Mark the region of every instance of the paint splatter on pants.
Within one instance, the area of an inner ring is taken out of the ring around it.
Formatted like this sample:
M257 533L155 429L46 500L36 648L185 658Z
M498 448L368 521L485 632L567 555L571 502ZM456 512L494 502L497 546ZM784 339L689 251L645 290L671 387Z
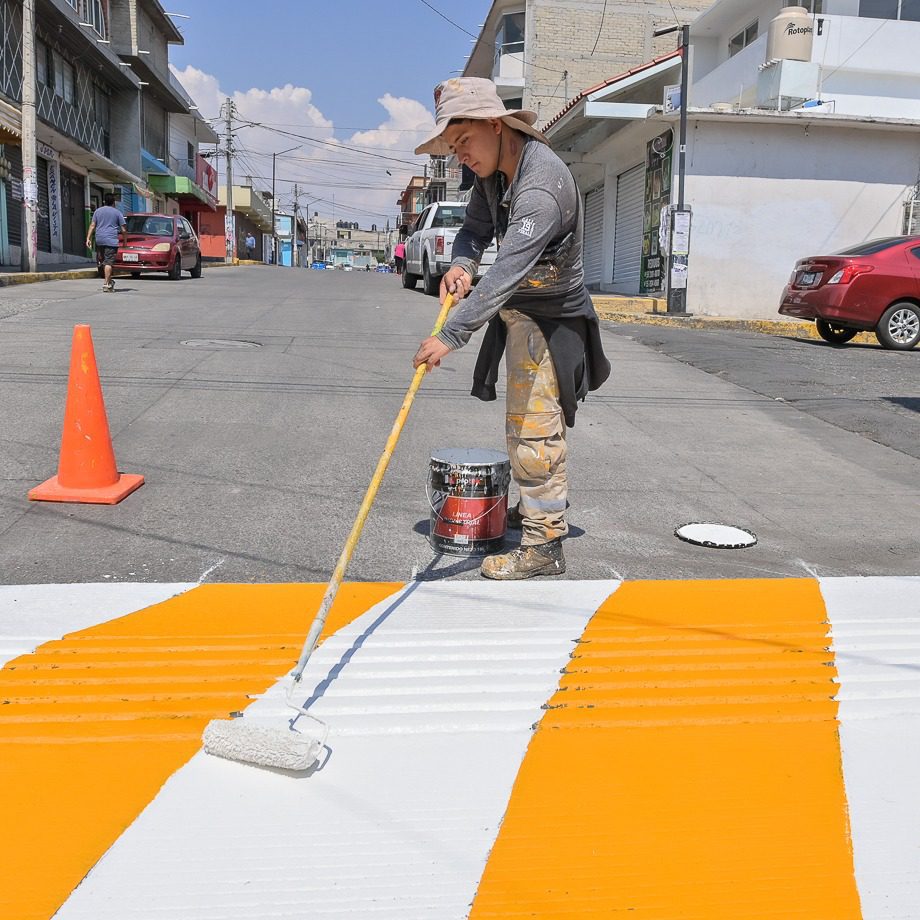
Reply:
M539 327L532 319L513 309L501 309L500 316L507 328L505 361L507 372L506 439L513 477L520 490L519 508L523 518L522 546L541 544L565 535L568 529L564 519L567 493L565 423L560 404L556 373L546 341Z

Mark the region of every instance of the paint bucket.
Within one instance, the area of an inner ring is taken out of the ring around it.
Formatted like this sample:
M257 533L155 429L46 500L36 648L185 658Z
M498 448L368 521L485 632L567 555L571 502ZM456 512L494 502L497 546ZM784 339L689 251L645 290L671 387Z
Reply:
M510 464L507 454L497 451L474 449L440 449L431 455L427 489L431 511L429 540L436 553L471 556L486 555L500 551L503 545L507 522L508 487L510 480Z

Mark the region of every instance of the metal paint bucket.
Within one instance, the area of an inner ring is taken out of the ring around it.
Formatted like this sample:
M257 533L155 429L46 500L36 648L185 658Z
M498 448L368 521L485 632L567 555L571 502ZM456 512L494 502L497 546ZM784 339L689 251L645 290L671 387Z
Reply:
M477 556L498 552L503 546L507 523L508 488L510 481L510 464L507 454L497 451L474 449L440 449L431 454L427 490L431 510L429 540L433 549L442 554Z

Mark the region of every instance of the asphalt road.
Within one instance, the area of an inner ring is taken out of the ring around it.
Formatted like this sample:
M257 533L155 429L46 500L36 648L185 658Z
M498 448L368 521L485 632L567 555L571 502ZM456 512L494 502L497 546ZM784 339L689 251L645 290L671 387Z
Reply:
M0 582L163 581L324 581L329 577L411 377L410 357L437 314L434 299L402 290L396 276L246 267L208 270L200 280L123 279L114 295L102 294L95 279L0 288ZM604 324L604 342L615 368L611 380L582 407L570 438L571 534L566 546L570 578L691 578L801 575L920 574L920 461L917 449L920 352L899 355L857 345L839 349L773 337ZM433 555L426 540L429 512L425 488L430 452L441 447L503 448L502 402L483 404L468 396L477 340L424 382L347 577L357 580L406 580L416 571L423 577L477 578L475 560ZM115 507L29 503L25 493L56 470L72 331L75 322L91 324L119 469L146 475L146 485ZM674 527L692 520L721 520L757 532L759 545L743 551L710 550L675 539Z

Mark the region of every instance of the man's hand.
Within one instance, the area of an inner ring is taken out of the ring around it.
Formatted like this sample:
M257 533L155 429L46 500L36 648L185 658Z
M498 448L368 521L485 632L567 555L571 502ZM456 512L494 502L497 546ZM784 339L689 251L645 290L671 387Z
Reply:
M432 336L423 340L413 360L413 367L417 369L421 364L426 364L429 372L434 368L439 366L442 358L448 354L451 349L436 337Z
M452 294L457 302L469 294L472 288L472 279L469 273L463 268L458 265L448 270L442 277L440 285L440 302L443 303L448 293Z

